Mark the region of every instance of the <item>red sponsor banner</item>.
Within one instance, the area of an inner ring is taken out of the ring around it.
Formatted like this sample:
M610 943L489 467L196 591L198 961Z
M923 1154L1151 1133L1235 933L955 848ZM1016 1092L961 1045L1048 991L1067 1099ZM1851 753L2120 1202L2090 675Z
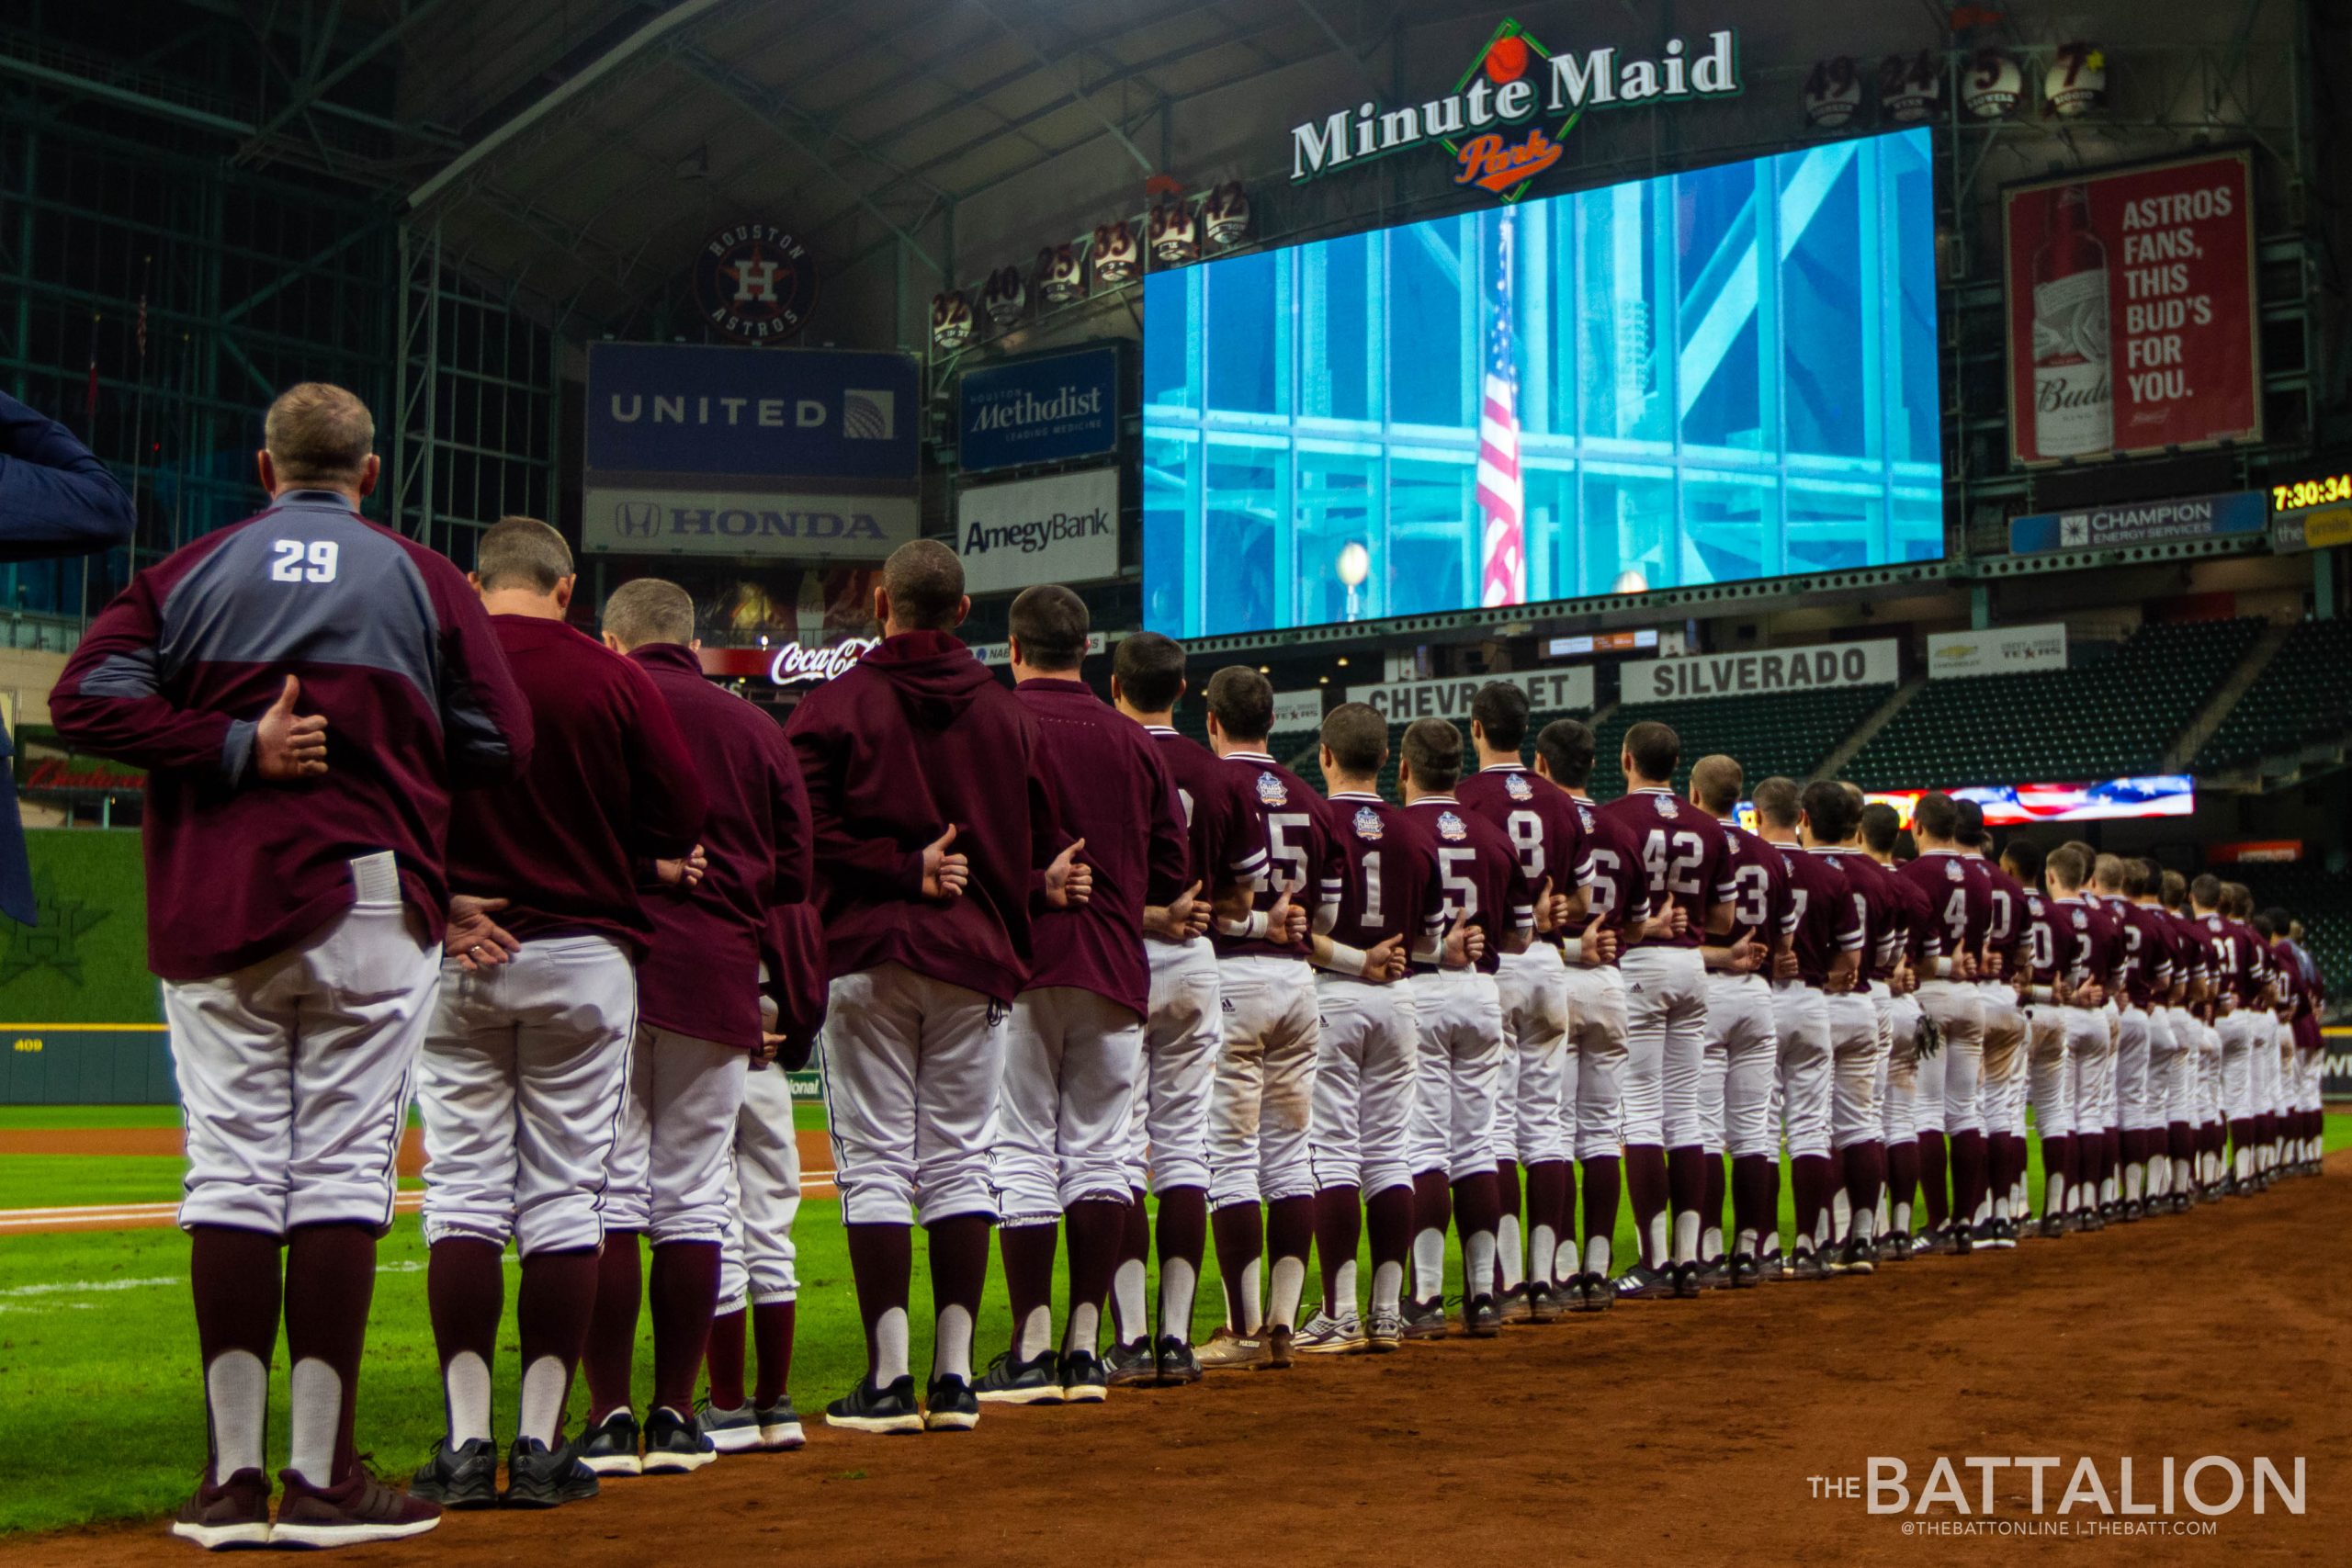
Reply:
M2218 843L2208 846L2205 855L2207 864L2273 863L2294 863L2302 860L2304 846L2301 840L2253 840Z
M2003 192L2012 460L2027 467L2262 438L2255 291L2251 154L2234 150L2098 173L2081 173L2010 186Z

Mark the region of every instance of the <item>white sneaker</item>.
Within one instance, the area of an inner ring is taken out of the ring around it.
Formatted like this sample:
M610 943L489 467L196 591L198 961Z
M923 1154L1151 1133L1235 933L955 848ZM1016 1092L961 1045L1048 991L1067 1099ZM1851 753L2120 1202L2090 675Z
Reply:
M1336 1318L1319 1309L1294 1337L1294 1349L1300 1354L1345 1354L1363 1348L1366 1342L1360 1318L1352 1310Z

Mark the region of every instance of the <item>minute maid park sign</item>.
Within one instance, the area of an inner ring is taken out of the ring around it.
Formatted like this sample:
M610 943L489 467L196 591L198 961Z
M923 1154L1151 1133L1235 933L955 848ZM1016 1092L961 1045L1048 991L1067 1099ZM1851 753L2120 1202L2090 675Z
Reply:
M1696 46L1679 36L1668 40L1657 57L1635 57L1609 45L1578 54L1553 53L1514 20L1505 20L1445 97L1383 111L1373 101L1293 128L1295 184L1425 143L1442 145L1455 160L1454 184L1480 187L1509 202L1524 194L1530 182L1562 158L1564 140L1587 110L1623 108L1686 99L1725 97L1740 93L1736 31L1714 30Z

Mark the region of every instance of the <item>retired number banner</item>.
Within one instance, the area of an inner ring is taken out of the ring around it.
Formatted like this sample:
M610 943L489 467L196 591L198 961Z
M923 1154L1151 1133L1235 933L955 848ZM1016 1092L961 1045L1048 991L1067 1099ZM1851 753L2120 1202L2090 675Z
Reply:
M2008 186L2003 196L2012 460L2025 467L2262 439L2254 258L2255 229L2250 154L2234 150L2098 173L2079 173Z

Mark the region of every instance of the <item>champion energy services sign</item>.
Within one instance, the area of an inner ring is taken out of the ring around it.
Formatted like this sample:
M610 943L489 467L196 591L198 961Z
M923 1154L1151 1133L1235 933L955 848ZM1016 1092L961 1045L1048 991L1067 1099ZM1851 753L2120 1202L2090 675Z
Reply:
M1296 125L1292 131L1293 181L1302 182L1396 152L1423 147L1441 148L1455 164L1454 183L1513 201L1564 155L1564 141L1586 112L1736 96L1741 91L1736 31L1723 28L1694 39L1669 37L1656 53L1635 53L1612 46L1555 53L1515 20L1504 21L1444 96L1384 109L1372 100Z

